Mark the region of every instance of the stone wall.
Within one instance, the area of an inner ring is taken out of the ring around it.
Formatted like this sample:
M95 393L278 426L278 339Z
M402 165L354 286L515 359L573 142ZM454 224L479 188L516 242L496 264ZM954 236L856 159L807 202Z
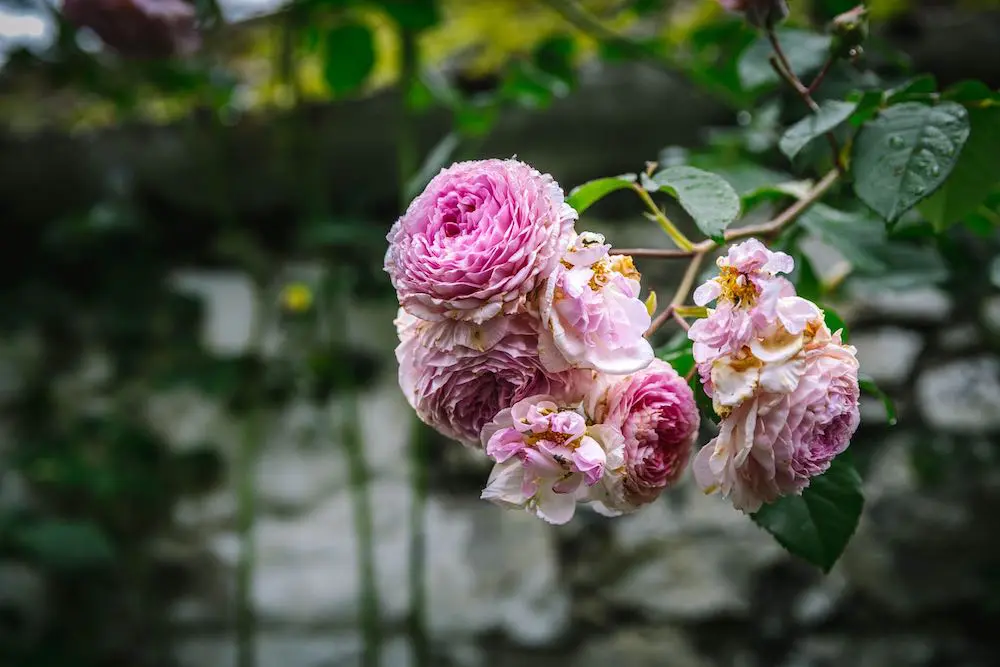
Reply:
M689 481L634 516L610 521L585 512L567 526L555 528L522 513L501 510L479 500L475 481L485 479L489 466L455 445L440 453L426 515L429 624L436 665L479 667L565 665L602 667L614 661L623 666L913 667L993 665L999 648L994 632L1000 546L992 528L1000 503L998 450L992 434L1000 425L1000 357L991 343L1000 333L996 296L965 322L945 291L926 290L860 295L848 309L863 367L898 398L900 425L888 429L880 404L865 402L863 427L853 447L862 466L868 501L860 530L840 564L826 577L787 556L768 536L718 498L702 496ZM268 667L345 667L357 664L361 644L356 628L357 555L345 458L335 436L336 410L294 403L275 417L258 469L260 508L254 597L260 619L259 664ZM371 470L379 591L386 634L384 666L409 665L409 648L403 629L407 603L409 489L405 451L412 416L389 370L360 400L366 454ZM235 646L227 612L236 551L234 489L224 488L202 499L183 501L175 514L184 542L163 542L162 549L205 560L205 585L171 609L181 667L231 664ZM244 343L254 301L248 282L234 274L192 273L181 284L207 296L206 342L216 350L238 351ZM179 448L205 440L237 445L238 428L206 397L187 391L158 395L148 406L148 418ZM391 305L361 309L351 319L356 339L387 356L393 344ZM31 596L30 585L16 578L20 587L3 587L4 595Z

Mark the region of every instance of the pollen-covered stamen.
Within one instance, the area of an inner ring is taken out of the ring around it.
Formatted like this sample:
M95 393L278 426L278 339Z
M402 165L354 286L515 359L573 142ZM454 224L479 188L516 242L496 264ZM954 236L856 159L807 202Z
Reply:
M579 437L568 433L562 433L549 430L544 432L527 434L524 440L527 445L532 446L541 441L546 441L572 449L576 448L579 444Z
M732 302L738 306L745 307L754 305L758 295L758 290L751 280L736 268L731 266L721 266L718 281L721 288L720 300L726 300Z

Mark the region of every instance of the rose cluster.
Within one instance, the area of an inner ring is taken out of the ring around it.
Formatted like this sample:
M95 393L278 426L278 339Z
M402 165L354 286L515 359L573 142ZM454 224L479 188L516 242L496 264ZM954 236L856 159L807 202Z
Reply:
M730 248L727 255L718 259L719 275L700 286L693 296L699 306L715 301L717 306L688 330L699 375L716 413L722 418L719 435L700 450L693 465L696 481L707 493L718 492L729 498L737 509L750 513L784 495L801 493L813 477L827 471L833 459L846 449L860 422L858 368L854 347L843 344L840 331L832 333L825 324L822 311L812 302L797 296L791 283L779 274L793 271L793 259L783 252L771 252L756 239Z
M567 204L557 182L523 163L512 159L456 163L436 176L391 228L385 263L401 306L396 320L400 387L420 418L443 434L486 453L495 463L482 497L502 506L524 508L553 523L566 523L582 501L608 516L628 512L654 499L681 476L689 460L700 421L691 389L672 367L655 359L645 335L651 316L640 296L640 276L630 257L612 254L602 235L575 231L576 211Z

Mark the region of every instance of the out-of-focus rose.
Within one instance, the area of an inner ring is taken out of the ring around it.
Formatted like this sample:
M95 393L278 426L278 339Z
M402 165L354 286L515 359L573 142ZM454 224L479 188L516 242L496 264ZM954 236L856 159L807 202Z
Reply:
M189 55L200 47L201 40L196 24L196 14L193 6L183 0L64 0L63 13L69 22L78 27L93 30L103 42L123 55L131 57L154 58Z
M539 301L539 310L543 325L552 335L543 339L541 351L543 361L550 370L562 370L569 367L588 368L614 374L624 374L643 369L653 358L653 349L643 335L650 325L651 319L644 303L639 298L640 289L639 274L629 256L609 256L610 247L602 235L584 232L577 237L547 281Z
M403 308L425 320L455 319L481 323L499 314L519 312L529 294L548 277L571 240L576 213L565 201L560 186L550 177L517 160L490 160L457 163L439 173L413 202L387 235L390 245L384 262Z
M588 428L586 418L576 410L563 408L552 396L531 396L502 411L482 431L482 444L488 455L497 461L481 497L507 508L524 508L550 523L563 524L572 519L578 501L587 497L587 489L601 481L607 457L607 450L621 447L621 434L606 425Z
M700 418L691 389L670 365L655 359L647 368L623 378L600 376L583 403L593 420L620 429L624 439L620 456L609 457L604 483L605 496L597 499L604 507L596 506L599 511L612 514L626 512L653 501L668 487L678 481L686 469L700 424Z
M593 371L571 370L555 374L544 369L539 358L537 323L527 315L496 318L482 325L452 321L428 322L412 316L401 309L396 321L400 342L396 350L401 388L421 419L445 435L471 446L479 445L481 429L500 411L527 397L540 394L551 395L566 406L580 401L593 379Z
M772 27L786 18L789 12L786 0L718 0L720 5L727 10L743 14L751 25L762 28Z
M811 478L826 471L834 458L846 449L860 422L859 407L858 365L855 348L842 343L839 332L832 334L823 324L818 326L797 356L801 362L794 373L795 384L791 391L782 393L758 391L754 397L739 404L720 424L720 433L698 453L693 466L696 480L705 493L717 492L730 499L737 509L751 513L782 495L797 494L808 486Z

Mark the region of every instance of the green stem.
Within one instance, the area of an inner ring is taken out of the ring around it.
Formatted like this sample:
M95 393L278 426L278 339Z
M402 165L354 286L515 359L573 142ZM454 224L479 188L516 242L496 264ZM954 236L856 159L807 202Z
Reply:
M426 432L422 423L415 418L410 441L410 466L412 501L410 518L409 565L409 611L407 620L408 630L415 667L430 667L431 663L426 622L426 588L425 565L426 549L425 518L427 498L427 487ZM412 88L416 84L419 71L419 57L416 32L402 28L400 32L401 48L400 53L401 89L402 101L400 113L398 160L400 195L400 211L407 208L407 185L419 169L416 129L413 116L407 105L407 99Z
M381 633L380 610L376 581L373 521L369 490L369 474L364 454L359 422L357 395L353 389L347 388L342 398L343 412L342 416L341 437L347 457L352 498L354 527L357 540L357 555L360 581L359 590L359 616L363 642L362 667L380 667Z
M694 246L690 240L676 227L656 204L646 189L638 185L634 185L633 188L649 209L654 219L681 250L687 252L693 250Z

